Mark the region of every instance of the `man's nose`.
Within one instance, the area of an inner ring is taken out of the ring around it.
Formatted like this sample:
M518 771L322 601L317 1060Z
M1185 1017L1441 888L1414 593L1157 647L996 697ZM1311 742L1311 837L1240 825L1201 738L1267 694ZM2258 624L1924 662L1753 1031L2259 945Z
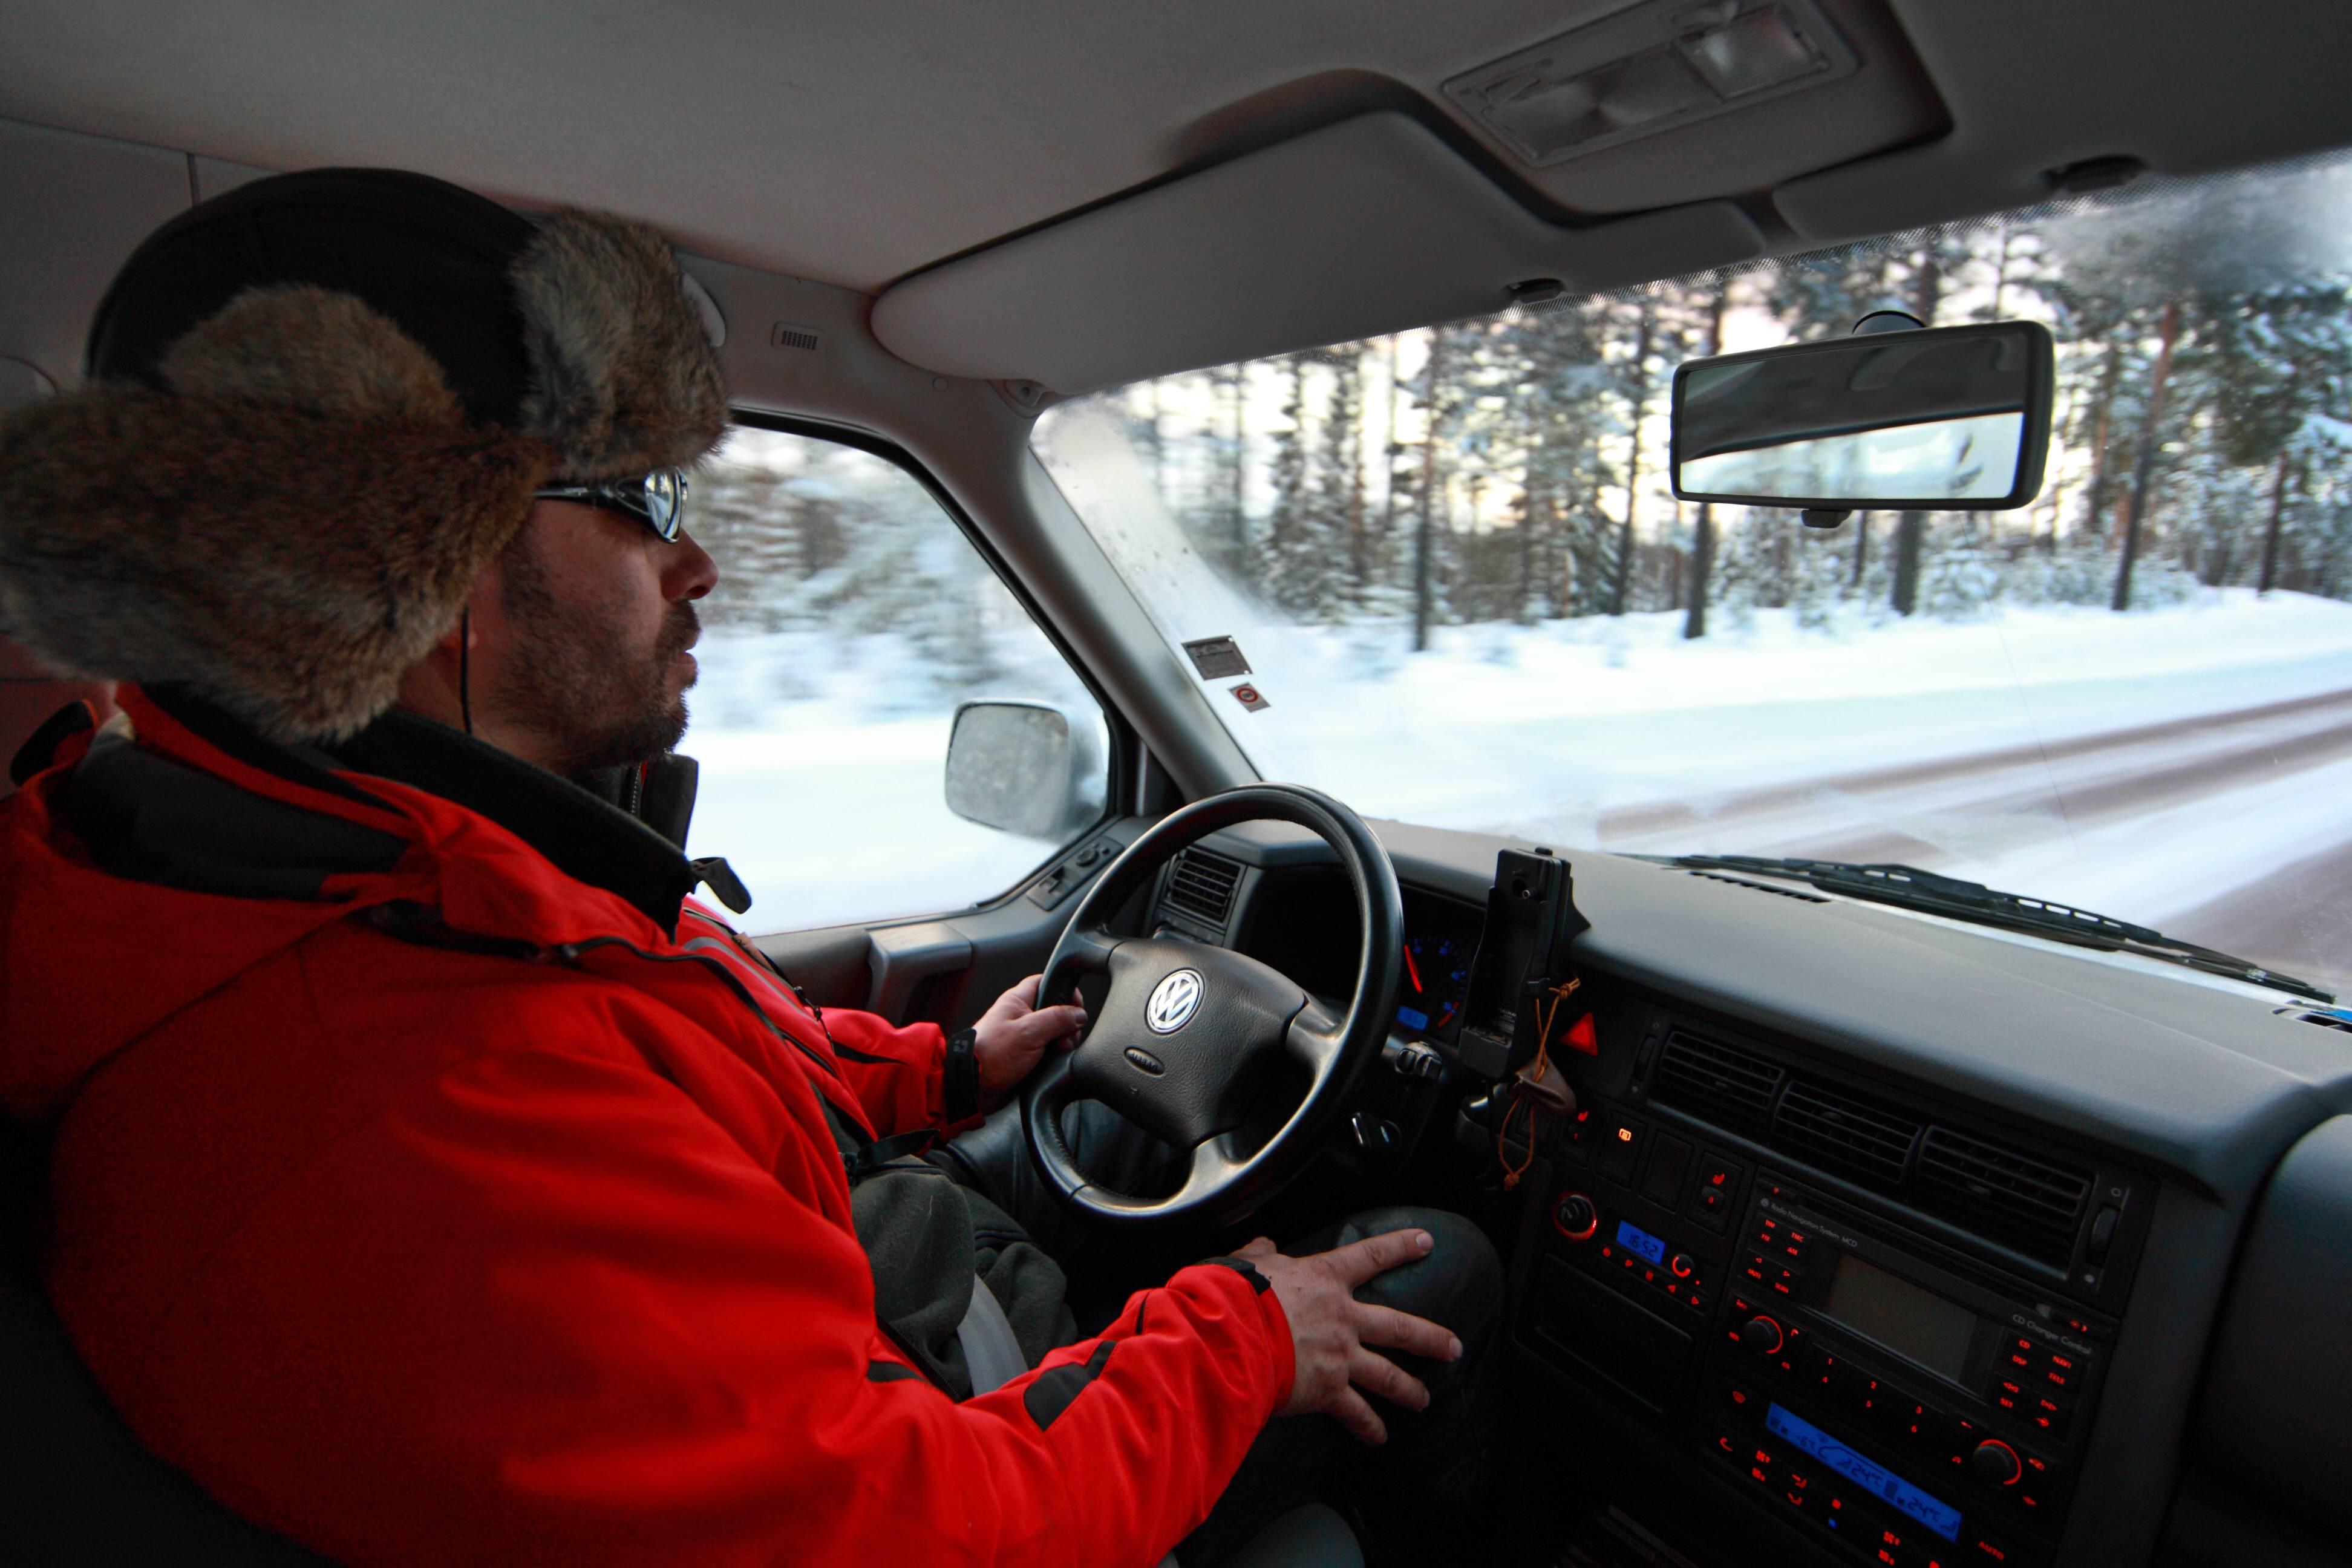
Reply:
M698 599L712 591L719 577L714 560L692 536L681 531L670 548L663 552L661 586L666 598L675 601Z

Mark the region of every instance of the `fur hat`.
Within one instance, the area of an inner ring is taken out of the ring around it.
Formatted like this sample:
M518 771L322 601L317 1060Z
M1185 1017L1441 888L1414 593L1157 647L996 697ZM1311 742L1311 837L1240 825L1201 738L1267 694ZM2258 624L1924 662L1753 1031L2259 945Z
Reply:
M330 170L261 180L192 209L150 237L120 273L93 322L85 389L0 420L0 628L64 675L185 684L282 742L332 742L355 733L393 704L402 677L455 622L474 584L529 515L532 489L551 480L593 481L694 462L727 428L727 390L700 312L666 242L648 227L572 210L535 222L445 182L390 171Z

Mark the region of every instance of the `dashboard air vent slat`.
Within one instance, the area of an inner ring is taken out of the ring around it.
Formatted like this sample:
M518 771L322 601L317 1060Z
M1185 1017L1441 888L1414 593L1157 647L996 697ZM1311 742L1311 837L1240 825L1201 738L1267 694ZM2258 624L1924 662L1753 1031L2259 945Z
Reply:
M2092 1186L2091 1177L2082 1171L2054 1163L2010 1146L1938 1126L1930 1130L1921 1149L1919 1171L1923 1206L2037 1257L2063 1265L2071 1258L2075 1232Z
M1892 1187L1902 1182L1923 1126L1888 1107L1798 1079L1783 1097L1775 1121L1773 1143L1832 1168L1851 1173Z
M1235 861L1195 847L1181 852L1172 864L1162 902L1222 929L1227 918L1243 868Z
M1735 1131L1759 1137L1769 1125L1772 1105L1786 1073L1778 1064L1753 1053L1676 1027L1669 1033L1656 1071L1651 1097Z

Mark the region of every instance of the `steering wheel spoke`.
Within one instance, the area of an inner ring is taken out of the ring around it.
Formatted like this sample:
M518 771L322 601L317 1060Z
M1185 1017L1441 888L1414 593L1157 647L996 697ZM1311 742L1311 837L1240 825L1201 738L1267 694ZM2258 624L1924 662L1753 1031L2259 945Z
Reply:
M1193 1147L1186 1183L1169 1202L1178 1204L1205 1200L1229 1188L1248 1165L1234 1132L1220 1132Z
M1320 1085L1334 1072L1347 1052L1348 1036L1345 1020L1336 1016L1318 1000L1310 997L1286 1027L1285 1045L1292 1056L1311 1070L1316 1084Z
M1040 1005L1051 1005L1070 1000L1080 979L1110 973L1113 956L1122 944L1122 940L1094 925L1080 925L1075 919L1063 933L1043 973L1038 1000Z

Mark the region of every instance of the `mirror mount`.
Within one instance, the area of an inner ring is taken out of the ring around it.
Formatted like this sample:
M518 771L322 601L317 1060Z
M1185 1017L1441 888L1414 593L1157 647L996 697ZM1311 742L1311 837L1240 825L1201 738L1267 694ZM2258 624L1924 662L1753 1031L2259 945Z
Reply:
M1801 521L1805 527L1822 530L1834 530L1843 525L1853 514L1852 509L1829 509L1807 508L1801 512Z
M1859 336L1901 331L1926 330L1926 322L1909 312L1896 309L1887 308L1871 311L1859 318L1851 331L1851 335Z

